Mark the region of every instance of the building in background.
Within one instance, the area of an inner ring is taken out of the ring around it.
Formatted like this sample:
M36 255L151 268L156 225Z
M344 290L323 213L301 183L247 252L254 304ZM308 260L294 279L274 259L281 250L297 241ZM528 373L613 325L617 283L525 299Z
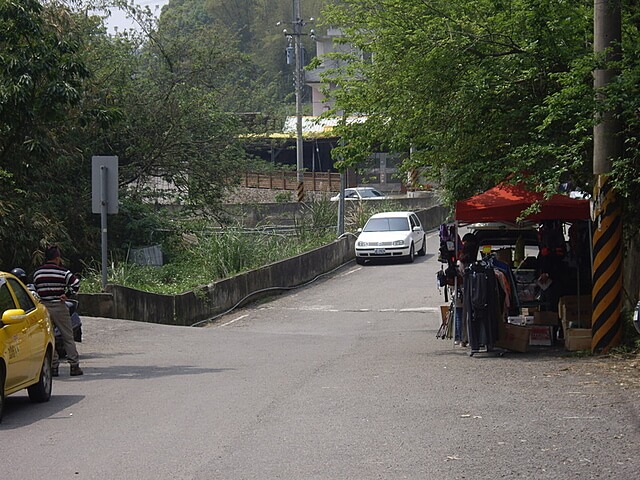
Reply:
M331 152L339 143L339 139L333 131L340 118L325 115L334 107L334 99L324 94L323 89L333 90L337 87L331 83L326 84L326 74L332 69L340 66L341 61L325 56L331 53L354 53L353 46L335 41L343 34L336 28L329 28L326 35L315 35L317 55L323 60L317 69L305 71L305 85L310 88L312 115L303 117L303 167L306 172L336 172ZM406 191L404 180L398 176L398 167L402 161L402 157L384 152L379 152L371 156L369 165L361 165L357 172L351 169L347 173L347 187L364 185L372 186L386 193ZM289 116L285 120L282 132L248 137L246 145L249 152L267 161L275 164L296 165L296 116ZM362 122L364 118L352 117L347 121ZM366 59L366 53L357 51L356 53Z

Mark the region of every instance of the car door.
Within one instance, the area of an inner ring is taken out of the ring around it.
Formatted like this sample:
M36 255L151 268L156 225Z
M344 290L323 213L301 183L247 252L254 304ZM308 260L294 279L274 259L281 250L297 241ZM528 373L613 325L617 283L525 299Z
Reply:
M17 386L26 382L29 376L29 346L27 341L28 323L25 321L15 324L7 325L0 323L0 345L2 345L2 356L6 363L6 372L5 389L8 391ZM0 316L7 310L18 308L6 281L0 284Z
M35 301L24 285L19 281L9 277L7 280L16 300L17 306L25 311L26 332L25 339L25 346L28 350L27 371L27 379L31 380L36 378L40 372L45 352L47 331L47 321L45 316L37 308Z
M412 232L412 236L416 251L422 248L423 243L424 239L424 232L421 224L418 218L415 214L411 214L410 217L411 228Z

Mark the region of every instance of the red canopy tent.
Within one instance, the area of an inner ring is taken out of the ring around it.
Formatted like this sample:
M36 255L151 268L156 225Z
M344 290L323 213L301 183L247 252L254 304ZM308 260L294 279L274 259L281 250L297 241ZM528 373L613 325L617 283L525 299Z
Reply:
M516 222L523 211L535 203L540 202L540 211L528 216L523 220L530 221L555 220L570 221L590 219L590 205L588 200L574 199L564 195L556 194L545 200L542 193L528 191L521 185L514 185L500 184L483 193L456 203L455 220L468 223L483 222Z

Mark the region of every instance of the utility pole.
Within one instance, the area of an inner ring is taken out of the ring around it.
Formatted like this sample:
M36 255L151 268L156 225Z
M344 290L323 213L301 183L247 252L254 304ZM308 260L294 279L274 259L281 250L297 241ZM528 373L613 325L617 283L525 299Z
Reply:
M594 131L593 174L597 176L594 188L594 217L595 227L593 237L593 258L592 321L592 353L603 353L620 344L622 337L622 322L621 318L622 298L622 228L620 204L609 178L611 160L621 156L623 149L623 140L621 136L621 127L615 111L605 111L598 115ZM594 53L603 57L599 61L604 63L604 68L594 70L594 86L598 100L604 100L603 89L614 79L618 72L612 68L610 62L621 59L621 0L594 0Z
M303 202L305 197L304 188L303 136L302 113L302 95L304 84L303 56L302 45L303 27L308 23L303 20L301 15L300 0L293 0L293 20L291 23L294 32L290 32L285 29L283 33L293 44L295 63L294 83L296 106L296 158L297 180L297 202ZM314 39L315 33L312 29L309 35ZM313 23L313 17L309 20ZM289 55L287 59L289 63Z
M302 95L303 81L301 36L302 32L302 21L300 9L300 0L293 0L294 8L294 20L293 24L294 28L295 50L295 89L296 111L296 154L297 176L297 202L303 202L305 194L304 190L303 153L302 109Z
M347 169L343 167L340 171L340 188L338 208L338 222L337 231L338 237L342 236L345 232L345 207L346 209L345 200L345 192L347 176ZM340 142L340 147L344 146L344 141L341 137Z

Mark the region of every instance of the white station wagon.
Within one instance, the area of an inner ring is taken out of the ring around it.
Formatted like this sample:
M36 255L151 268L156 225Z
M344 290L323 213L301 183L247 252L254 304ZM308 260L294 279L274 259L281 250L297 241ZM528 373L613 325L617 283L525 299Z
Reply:
M389 212L379 213L371 216L360 233L355 246L356 262L362 265L367 260L382 258L400 258L412 263L416 254L421 256L426 254L426 235L420 221L415 212Z

